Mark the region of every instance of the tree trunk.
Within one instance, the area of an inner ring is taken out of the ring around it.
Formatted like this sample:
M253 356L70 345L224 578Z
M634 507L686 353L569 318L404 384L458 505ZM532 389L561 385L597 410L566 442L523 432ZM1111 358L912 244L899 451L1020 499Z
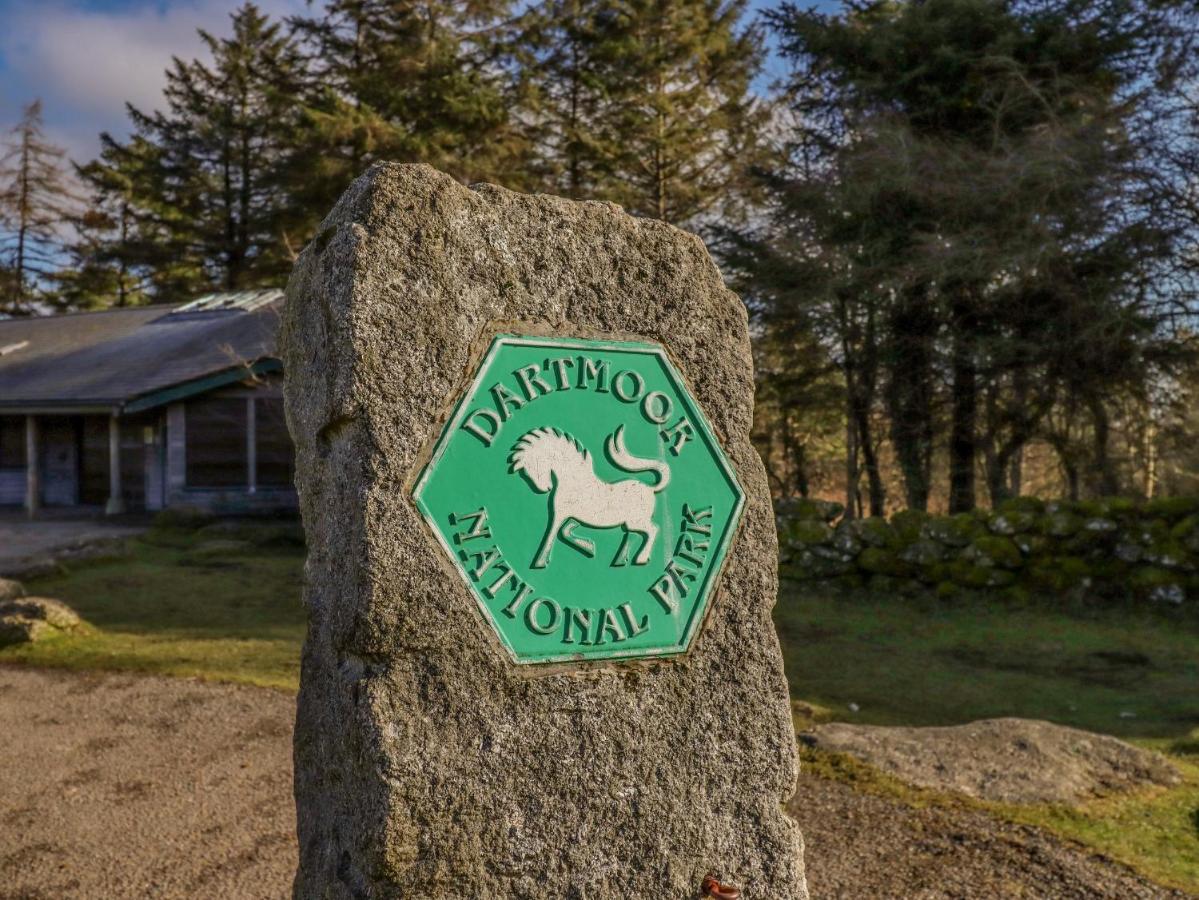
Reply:
M859 443L863 459L863 467L867 476L870 515L876 517L883 516L885 512L885 490L882 479L878 458L873 439L868 406L857 411L857 428L859 435Z
M1145 499L1152 499L1156 496L1158 477L1157 428L1150 412L1147 423L1145 437Z
M949 513L972 511L976 505L975 465L977 454L977 431L978 391L976 361L974 357L974 337L973 316L964 311L955 316L952 358L951 421L949 444Z
M794 491L806 499L810 493L810 483L807 471L806 446L802 443L798 443L795 449L795 460Z
M1022 479L1024 455L1024 445L1020 445L1022 446L1013 454L1010 465L1009 472L1009 495L1013 497L1020 497L1022 490Z
M26 129L22 134L22 139L20 155L19 192L17 203L17 245L13 264L14 272L14 289L12 311L14 315L24 314L26 263L26 240L31 214L31 207L29 177L30 159L30 134Z
M787 486L792 493L807 498L810 489L807 471L806 448L803 442L796 440L788 409L781 409L781 428L780 429L785 459L788 467L787 476Z
M853 412L852 389L847 392L846 417L846 481L845 518L852 519L856 517L857 507L857 489L858 473L857 450L857 430Z
M908 508L926 510L931 488L931 469L934 434L933 411L934 398L933 351L937 322L922 286L903 298L891 318L887 351L887 381L886 400L890 422L890 436L903 479Z
M1004 500L1019 494L1019 470L1025 441L1018 437L1012 439L997 451L987 455L986 473L988 493L992 507L996 506Z
M1093 422L1093 463L1097 481L1098 493L1104 496L1113 496L1119 494L1119 480L1110 456L1110 419L1101 399L1093 396L1087 403Z

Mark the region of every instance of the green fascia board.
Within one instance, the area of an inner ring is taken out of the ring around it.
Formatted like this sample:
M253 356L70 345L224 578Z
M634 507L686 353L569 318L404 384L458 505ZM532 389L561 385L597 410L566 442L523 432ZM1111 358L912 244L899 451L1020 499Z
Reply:
M220 387L240 381L255 375L261 375L283 370L281 360L267 357L247 366L238 366L197 379L185 382L130 400L122 406L122 413L129 414L140 412L213 390Z

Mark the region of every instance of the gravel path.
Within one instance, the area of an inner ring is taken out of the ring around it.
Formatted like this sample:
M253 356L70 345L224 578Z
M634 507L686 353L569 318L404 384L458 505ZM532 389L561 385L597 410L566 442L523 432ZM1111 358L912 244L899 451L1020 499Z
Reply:
M116 524L102 520L86 518L60 518L50 517L32 521L27 520L23 514L6 511L0 512L0 575L19 575L30 561L38 558L53 556L56 551L66 548L76 548L92 542L132 536L145 530L145 526L126 523Z
M190 898L250 900L287 897L296 856L291 783L290 735L294 697L262 689L123 675L62 673L0 667L0 900L122 900L126 898ZM1148 883L1122 867L1033 829L999 823L984 815L959 810L913 809L894 801L856 793L836 783L805 775L792 808L804 831L812 900L951 900L980 898L1176 900L1189 896Z

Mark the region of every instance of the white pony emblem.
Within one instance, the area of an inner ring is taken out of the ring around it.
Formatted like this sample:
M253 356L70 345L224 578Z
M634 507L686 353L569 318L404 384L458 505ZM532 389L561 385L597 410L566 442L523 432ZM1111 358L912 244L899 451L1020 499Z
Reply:
M655 471L658 480L652 486L632 478L608 483L595 474L590 454L575 438L557 429L547 427L530 430L516 442L508 456L509 473L520 473L537 493L549 493L549 525L532 564L532 568L543 568L548 564L553 543L558 538L590 558L595 555L595 542L573 535L575 524L603 529L621 526L624 533L612 566L621 566L627 562L630 533L636 532L643 537L632 565L647 565L659 528L652 522L656 495L667 486L670 476L669 467L663 462L635 457L626 450L621 426L606 439L605 448L612 463L626 472Z

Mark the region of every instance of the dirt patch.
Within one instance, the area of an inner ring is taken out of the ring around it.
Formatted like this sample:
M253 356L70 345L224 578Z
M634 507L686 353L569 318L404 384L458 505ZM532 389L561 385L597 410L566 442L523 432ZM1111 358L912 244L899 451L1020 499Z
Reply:
M1005 718L979 721L960 726L933 728L900 728L831 723L804 733L800 739L819 750L850 754L899 779L921 787L959 793L977 799L1013 803L1074 802L1151 785L1171 786L1180 782L1178 773L1164 757L1107 736L1036 720Z
M1103 900L1183 900L1194 896L1150 882L1117 863L1034 828L1001 822L984 813L952 808L914 808L896 800L855 792L845 784L804 774L789 810L803 829L809 888L812 900L863 900L867 898L902 898L908 900Z
M290 737L295 697L273 691L170 679L49 672L0 667L0 830L0 897L107 898L282 898L288 896L296 859Z

